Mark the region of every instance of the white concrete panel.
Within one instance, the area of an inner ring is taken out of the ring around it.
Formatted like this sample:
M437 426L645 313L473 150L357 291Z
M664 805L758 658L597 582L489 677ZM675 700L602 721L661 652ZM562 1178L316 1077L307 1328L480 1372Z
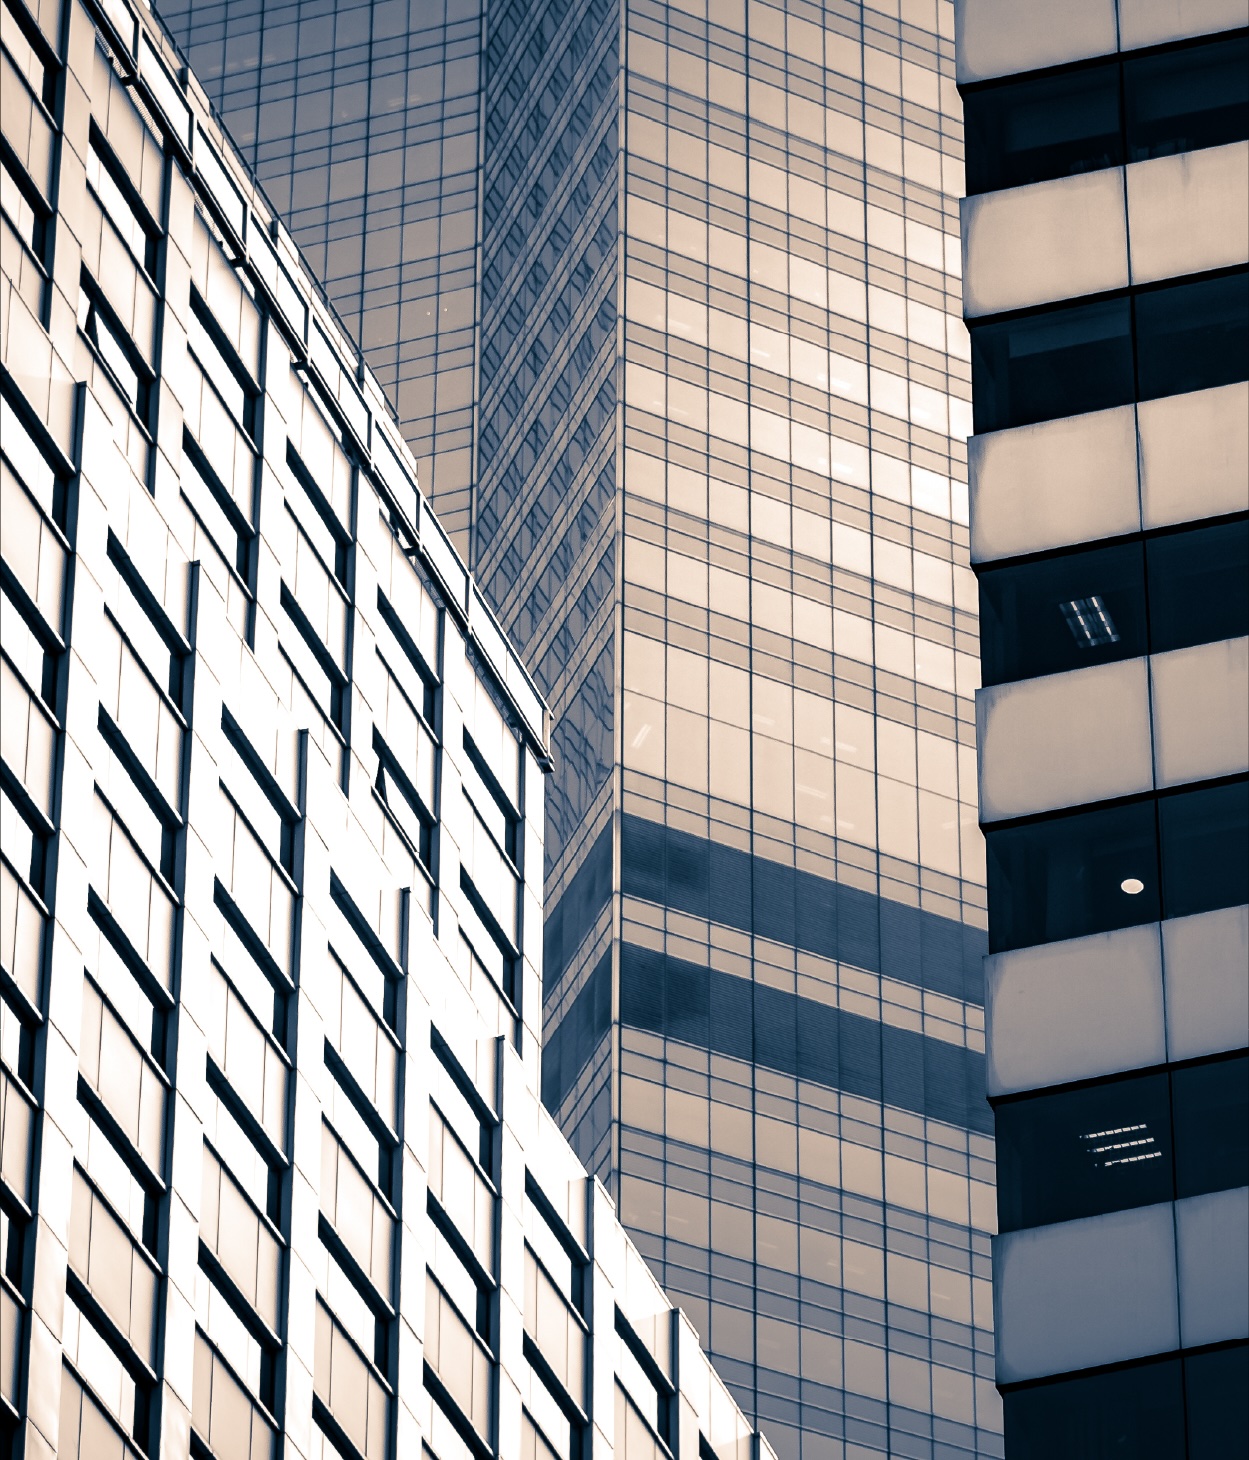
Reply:
M1186 1198L1176 1202L1176 1229L1178 1260L1181 1343L1185 1348L1249 1336L1249 1187Z
M1242 142L1138 162L1126 168L1132 283L1139 284L1243 264L1249 257L1249 142Z
M1137 404L1139 442L1142 521L1147 529L1249 509L1249 382L1240 382L1216 388L1147 401Z
M1168 1059L1175 1062L1249 1046L1249 907L1240 906L1163 921L1162 930Z
M1249 639L1241 637L1150 656L1150 672L1154 730L1155 778L1159 788L1238 773L1249 769Z
M987 1094L996 1096L1164 1063L1166 1054L1161 942L1157 923L990 956L986 961Z
M971 542L973 562L983 562L1132 532L1140 529L1135 408L1130 405L977 436L968 439L971 506Z
M960 203L963 247L964 310L971 317L1074 298L1126 286L1129 281L1123 169L1110 168L962 199Z
M962 83L1052 66L1088 57L1114 53L1117 43L1117 26L1114 0L1049 0L1044 6L1032 0L955 0L957 79Z
M1174 40L1232 29L1249 25L1249 0L1118 0L1120 45L1123 50L1161 44Z
M1164 1204L1011 1233L994 1238L994 1298L998 1383L1009 1383L1168 1351L1178 1346L1179 1330L1172 1204Z
M989 822L1151 790L1153 779L1146 659L1138 658L979 690L977 694L978 767L981 821Z

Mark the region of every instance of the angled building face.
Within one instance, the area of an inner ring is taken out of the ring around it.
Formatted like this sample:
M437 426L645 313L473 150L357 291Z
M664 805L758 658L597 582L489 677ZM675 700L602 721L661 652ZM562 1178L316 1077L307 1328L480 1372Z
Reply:
M409 287L477 290L472 489L433 454L433 495L551 705L553 773L547 792L543 1096L584 1161L617 1193L626 1224L716 1356L738 1397L786 1455L998 1453L988 1280L993 1170L982 1056L983 850L974 822L975 587L967 565L965 461L970 369L961 315L957 221L961 150L951 5L511 3L413 13L397 41L386 8L207 5L167 10L218 107L313 256L324 246L335 304L362 332L379 379L412 349ZM476 269L455 252L469 192L458 184L472 86L479 111ZM315 85L329 119L306 147L298 110L272 108L254 70L287 86ZM410 70L403 116L390 80L349 116L355 83L403 53ZM442 188L454 227L408 234ZM396 227L400 258L373 269L374 236ZM340 30L368 39L330 63ZM408 405L391 396L421 462ZM441 181L431 142L446 119ZM442 353L431 431L441 431ZM446 368L462 369L458 334Z
M546 1460L770 1457L620 1224L610 1196L580 1163L539 1102L543 790L549 764L546 709L431 513L376 381L361 365L167 38L144 7L3 1L0 307L1 752L0 1011L0 1456L70 1460L277 1460Z
M1249 982L1249 640L1249 16L1243 3L1027 5L968 2L960 6L959 77L966 112L968 197L964 205L965 303L971 332L976 435L970 441L972 554L980 584L984 681L978 705L980 809L989 848L988 1086L996 1111L1000 1229L994 1255L998 1382L1004 1395L1007 1460L1063 1454L1202 1456L1240 1453L1249 1443Z

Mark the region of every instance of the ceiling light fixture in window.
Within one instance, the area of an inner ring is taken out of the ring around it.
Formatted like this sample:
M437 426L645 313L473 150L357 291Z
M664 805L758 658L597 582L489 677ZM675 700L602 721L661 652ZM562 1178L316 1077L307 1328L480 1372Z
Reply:
M1119 641L1120 635L1100 595L1088 596L1060 603L1060 610L1078 646L1083 649L1098 647Z

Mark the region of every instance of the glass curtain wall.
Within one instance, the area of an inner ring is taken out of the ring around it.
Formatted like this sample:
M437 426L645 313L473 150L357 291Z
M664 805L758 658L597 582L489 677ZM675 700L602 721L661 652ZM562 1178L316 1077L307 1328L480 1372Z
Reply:
M158 9L187 54L191 66L351 334L359 340L418 462L423 488L435 497L441 521L467 559L471 492L475 373L482 5L480 0L163 0Z

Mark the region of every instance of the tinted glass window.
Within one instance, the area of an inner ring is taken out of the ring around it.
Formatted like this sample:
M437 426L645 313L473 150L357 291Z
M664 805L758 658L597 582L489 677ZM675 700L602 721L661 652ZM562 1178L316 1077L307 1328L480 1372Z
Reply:
M1229 143L1249 137L1249 38L1241 37L1124 60L1124 104L1128 159L1132 161Z
M1146 545L1151 650L1161 652L1249 634L1249 519L1152 538Z
M1153 921L1159 917L1159 906L1154 802L1144 802L1060 816L1039 822L987 831L988 873L989 939L991 952L1067 939Z
M1220 1460L1249 1453L1249 1345L1241 1343L1227 1348L1186 1357L1184 1361L1185 1384L1188 1403L1188 1460Z
M1129 300L1121 298L1048 310L1042 313L971 326L975 431L991 431L1119 405L1134 399Z
M1057 1222L1169 1200L1173 1194L1168 1079L1164 1072L1004 1102L995 1108L1000 1226L1003 1231Z
M1117 165L1122 159L1119 105L1119 68L1114 62L1060 74L1016 80L970 92L964 98L968 194L990 191Z
M1168 918L1249 903L1249 781L1241 781L1162 797L1159 806L1164 911Z
M1134 300L1139 398L1143 400L1228 384L1249 378L1249 274L1239 273L1145 291Z
M1172 1360L1075 1378L1004 1394L1005 1452L1017 1460L1129 1460L1172 1460L1184 1454L1184 1416L1180 1360Z
M1145 576L1144 553L1140 543L1129 543L986 571L980 577L981 647L984 684L993 684L1048 674L1143 654L1146 650Z
M1172 1078L1175 1138L1177 1196L1184 1197L1249 1185L1249 1057L1238 1056L1174 1070Z

